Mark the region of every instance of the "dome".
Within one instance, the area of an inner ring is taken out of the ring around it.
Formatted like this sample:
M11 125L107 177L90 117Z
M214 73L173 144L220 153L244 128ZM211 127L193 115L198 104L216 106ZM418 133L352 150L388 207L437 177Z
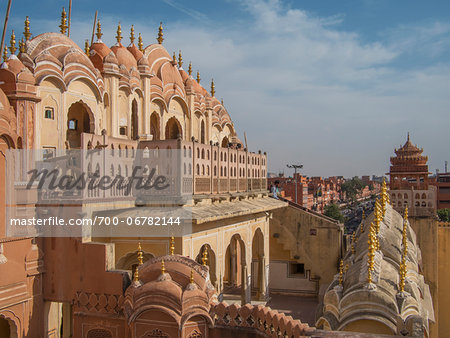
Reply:
M134 43L127 47L127 49L134 57L136 61L138 61L142 58L143 54Z
M137 69L137 62L133 54L126 48L121 44L119 43L110 48L114 53L119 63L119 67L122 65L124 65L128 72L133 67Z

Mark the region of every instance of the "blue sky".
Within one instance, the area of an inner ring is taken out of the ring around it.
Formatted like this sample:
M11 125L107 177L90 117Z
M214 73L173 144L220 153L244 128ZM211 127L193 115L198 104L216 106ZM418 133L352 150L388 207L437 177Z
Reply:
M73 1L72 38L82 46L85 39L90 37L94 12L98 9L106 44L113 45L117 22L121 22L124 37L132 23L143 35L145 44L154 43L159 22L164 22L165 46L170 53L182 49L185 63L193 62L194 71L200 70L203 85L207 88L213 76L216 86L216 96L223 99L241 138L245 130L251 151L260 149L269 153L269 170L289 172L285 167L286 163L303 163L305 174L314 176L380 174L387 172L393 148L404 144L408 130L413 141L422 147L429 158L430 171L443 170L444 160L450 160L450 1L388 0L305 0L301 1L263 0L184 1L176 0L127 2L111 1ZM24 16L29 15L33 34L57 30L61 8L68 5L68 1L15 1L12 7L8 35L11 29L22 32ZM0 13L4 13L6 1L2 0Z

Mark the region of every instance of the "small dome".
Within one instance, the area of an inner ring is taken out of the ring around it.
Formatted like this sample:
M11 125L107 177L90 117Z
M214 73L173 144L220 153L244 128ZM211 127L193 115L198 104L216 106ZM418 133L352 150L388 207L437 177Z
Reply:
M133 44L127 47L127 49L134 57L136 61L138 61L142 58L143 54L134 43Z
M119 65L124 65L128 72L129 71L130 71L133 66L137 69L137 62L133 54L129 51L123 45L119 43L110 48L114 53L118 61Z

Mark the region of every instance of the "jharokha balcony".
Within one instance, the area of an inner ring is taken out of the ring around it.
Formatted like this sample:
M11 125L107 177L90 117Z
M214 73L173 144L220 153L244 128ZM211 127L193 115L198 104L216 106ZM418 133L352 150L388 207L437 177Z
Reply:
M119 176L124 178L125 185L133 175L133 171L141 167L140 175L153 181L159 175L165 175L169 188L162 191L153 190L151 194L144 194L134 189L121 188L115 185L108 188L85 189L80 191L64 192L58 189L41 189L39 199L43 201L72 200L86 202L113 201L141 201L164 197L169 199L175 196L184 197L184 204L188 199L209 198L220 198L227 195L236 197L242 195L267 192L267 155L260 152L256 153L249 152L245 149L240 149L232 144L228 147L222 147L216 144L203 144L196 141L187 141L179 139L159 140L131 140L111 137L106 135L96 135L85 133L81 135L81 149L74 149L66 150L62 155L56 152L42 161L46 164L51 163L47 168L56 168L77 178L83 173L88 178L108 176L112 178ZM68 162L67 157L73 158ZM36 180L34 184L40 182Z

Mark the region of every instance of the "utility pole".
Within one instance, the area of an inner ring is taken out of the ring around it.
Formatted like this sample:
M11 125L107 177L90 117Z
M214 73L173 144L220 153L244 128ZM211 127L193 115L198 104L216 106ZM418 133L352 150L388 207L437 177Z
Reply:
M298 197L297 188L297 169L299 169L303 168L303 165L296 164L292 164L292 165L287 164L287 167L290 168L294 168L295 187L295 203L298 204L298 200L297 195Z

